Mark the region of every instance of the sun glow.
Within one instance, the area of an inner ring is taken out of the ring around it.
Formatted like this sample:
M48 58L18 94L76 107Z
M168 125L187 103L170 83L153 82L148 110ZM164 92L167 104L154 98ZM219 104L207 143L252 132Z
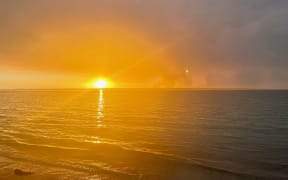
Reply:
M109 82L107 80L103 79L98 79L98 80L92 83L92 87L94 88L101 89L108 88L109 86Z

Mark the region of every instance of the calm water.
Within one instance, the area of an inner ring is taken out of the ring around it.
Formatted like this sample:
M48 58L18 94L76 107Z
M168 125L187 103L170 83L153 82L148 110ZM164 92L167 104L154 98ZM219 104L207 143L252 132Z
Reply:
M0 179L17 179L13 172L16 168L34 172L34 174L23 179L128 179L176 180L203 179L288 179L288 91L191 91L169 90L90 90L64 91L0 91Z

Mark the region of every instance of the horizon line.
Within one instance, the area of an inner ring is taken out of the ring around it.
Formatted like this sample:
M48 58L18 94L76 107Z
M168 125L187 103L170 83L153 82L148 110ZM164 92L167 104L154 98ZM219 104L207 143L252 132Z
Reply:
M126 88L104 88L101 90L125 90L123 89L130 90L144 89L147 90L192 90L190 91L197 90L224 90L231 91L233 90L238 91L236 90L247 91L253 91L274 90L284 91L288 90L288 88L144 88L137 88L130 87ZM0 91L27 91L31 90L38 91L42 91L61 90L90 90L94 91L96 90L100 90L102 89L92 88L0 88Z

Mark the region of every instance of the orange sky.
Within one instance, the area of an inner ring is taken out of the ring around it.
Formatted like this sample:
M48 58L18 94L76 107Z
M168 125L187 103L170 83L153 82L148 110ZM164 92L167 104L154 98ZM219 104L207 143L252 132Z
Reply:
M15 54L11 54L7 57L3 56L2 59L8 59L2 68L0 81L2 88L78 88L87 87L87 82L91 82L91 80L103 77L113 82L118 88L133 87L183 87L182 81L185 69L179 69L176 63L173 63L173 56L169 54L169 49L177 42L161 43L152 38L142 29L123 22L98 22L96 25L88 21L62 25L56 24L48 25L37 28L37 40L22 46ZM183 73L182 75L178 73L179 71Z
M166 68L170 61L168 53L163 50L165 46L151 39L138 29L125 24L109 23L110 22L94 25L89 25L89 23L83 23L79 22L77 26L73 25L62 27L46 27L43 29L38 28L38 40L23 47L15 54L10 55L7 59L22 59L23 61L8 61L2 68L2 84L11 87L19 87L46 88L50 87L61 88L66 87L77 88L82 87L86 82L99 77L105 77L114 81L121 87L121 84L138 84L142 81L144 86L153 86L153 83L149 84L154 78L165 76L169 76L168 70L164 69L163 63ZM10 81L18 80L22 83L13 85ZM16 67L11 71L12 66Z

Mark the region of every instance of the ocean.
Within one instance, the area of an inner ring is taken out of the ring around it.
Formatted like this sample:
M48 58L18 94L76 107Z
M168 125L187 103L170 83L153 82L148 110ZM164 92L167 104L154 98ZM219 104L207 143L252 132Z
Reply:
M192 90L170 89L118 89L90 90L0 90L0 179L51 179L140 180L187 180L194 179L207 180L267 179L288 179L288 91L256 90ZM26 176L20 176L14 173L15 169L33 173Z

